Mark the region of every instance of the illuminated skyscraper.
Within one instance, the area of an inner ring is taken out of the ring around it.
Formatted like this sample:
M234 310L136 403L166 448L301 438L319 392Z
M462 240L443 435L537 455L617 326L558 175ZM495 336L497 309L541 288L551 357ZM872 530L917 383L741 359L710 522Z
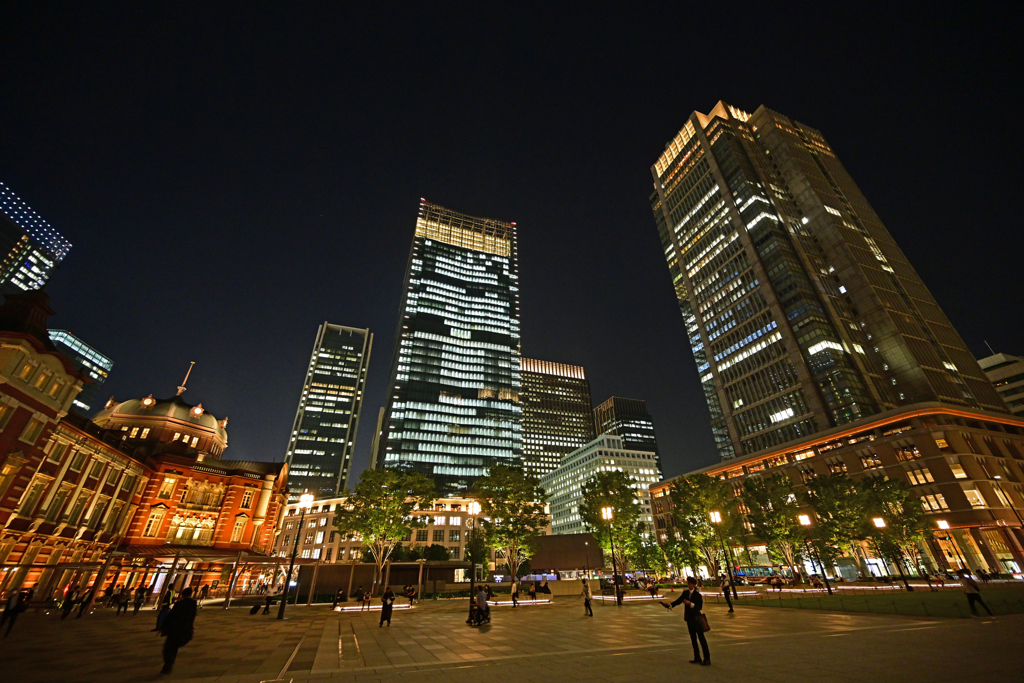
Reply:
M0 293L10 293L38 289L45 285L57 265L66 255L71 247L70 243L4 184L0 181L0 256L3 260L0 264Z
M707 115L695 111L652 168L655 190L650 199L709 409L718 451L723 458L757 452L871 415L910 404L933 402L1005 412L1005 407L972 355L820 132L761 106L752 115L721 102Z
M586 378L583 367L522 358L522 389L520 395L523 411L523 463L528 472L539 478L559 467L565 455L583 446L595 438L589 383Z
M311 493L318 498L335 497L346 488L358 426L372 346L373 336L368 329L350 328L326 323L320 325L308 368L286 455L286 461L289 465L288 480L289 499L294 501L303 493Z
M399 467L419 471L433 478L442 496L466 490L476 478L485 474L493 463L521 463L522 445L520 390L520 343L516 224L468 216L421 200L407 271L395 346L390 396L374 466Z
M113 361L90 346L66 330L50 329L49 336L54 345L72 361L77 369L90 377L93 383L84 385L83 389L73 400L73 405L86 416L101 409L106 400L101 395L103 385L113 367Z
M652 418L647 410L645 401L641 400L617 397L611 397L593 410L593 418L597 434L615 434L623 440L624 448L655 453L660 468L660 457Z

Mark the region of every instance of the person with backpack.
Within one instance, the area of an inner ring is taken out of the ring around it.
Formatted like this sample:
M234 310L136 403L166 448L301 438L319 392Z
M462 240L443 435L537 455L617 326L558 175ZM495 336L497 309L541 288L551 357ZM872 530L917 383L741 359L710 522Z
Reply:
M192 639L194 631L194 622L198 607L196 602L192 597L192 588L188 587L183 590L180 598L170 610L163 622L161 629L161 635L165 638L163 650L164 665L161 674L171 674L177 655L178 649L188 643Z
M959 577L968 601L972 616L977 616L976 603L981 605L991 617L993 614L987 605L980 596L980 588L977 582L972 579L967 569L961 569L957 571Z

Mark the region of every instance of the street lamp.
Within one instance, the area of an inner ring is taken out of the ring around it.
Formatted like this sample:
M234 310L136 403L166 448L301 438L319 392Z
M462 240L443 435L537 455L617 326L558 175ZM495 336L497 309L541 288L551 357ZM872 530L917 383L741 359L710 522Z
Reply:
M601 507L602 518L609 522L609 533L611 552L613 567L613 585L616 595L617 605L621 606L623 601L622 592L619 587L616 563L615 559L613 525L613 508L609 506Z
M733 577L733 573L729 559L729 553L723 538L721 531L722 515L717 511L710 511L709 515L711 523L714 525L718 534L722 547L729 579L729 583L732 587L733 597L739 599L737 594ZM728 600L728 589L726 589L726 597Z
M466 548L470 556L471 572L471 578L469 616L467 624L473 625L473 614L476 600L475 591L475 562L476 558L475 547L473 544L476 532L475 526L475 519L482 509L478 501L471 501L467 506L469 529ZM511 580L514 584L516 576L512 576Z
M302 533L304 533L304 518L305 514L312 506L314 499L313 494L301 494L299 501L300 519L291 555L289 569L286 576L285 585L282 595L281 603L279 607L278 619L283 620L284 618L293 569L298 552L299 540Z
M909 592L914 590L909 584L904 572L901 556L894 557L895 558L900 577L904 584L906 589ZM887 526L885 520L880 517L874 517L872 520L874 526L878 529L885 529Z
M945 540L950 543L953 548L962 569L967 567L966 563L961 555L957 544L951 533L951 528L947 520L937 520L938 529L946 530L946 535L938 538Z
M801 525L804 526L807 537L807 543L817 556L818 564L822 571L822 577L829 595L833 595L820 554L814 546L810 534L811 519L809 515L802 514L797 517Z

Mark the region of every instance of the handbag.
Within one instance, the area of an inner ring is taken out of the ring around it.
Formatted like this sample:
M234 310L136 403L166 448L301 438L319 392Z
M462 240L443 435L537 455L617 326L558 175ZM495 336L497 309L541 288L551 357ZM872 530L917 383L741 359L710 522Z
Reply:
M709 632L711 629L706 616L702 613L698 615L698 624L702 632Z

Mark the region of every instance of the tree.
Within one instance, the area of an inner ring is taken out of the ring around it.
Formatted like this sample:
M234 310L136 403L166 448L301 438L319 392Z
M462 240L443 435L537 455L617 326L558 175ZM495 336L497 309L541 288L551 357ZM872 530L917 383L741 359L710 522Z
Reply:
M897 564L902 574L902 561L905 556L913 567L920 567L919 544L925 537L929 530L922 505L909 486L900 480L876 476L862 479L858 484L863 497L866 516L864 522L863 533L872 537L881 555ZM884 519L885 527L879 528L873 522L874 516Z
M753 528L753 533L768 546L769 550L790 567L794 577L798 576L796 565L796 560L804 535L802 528L798 521L799 504L793 491L790 479L785 474L777 473L769 477L750 477L744 481L742 499L747 510L746 515Z
M335 517L335 526L346 539L359 539L368 550L376 567L374 593L382 575L382 569L403 537L409 535L413 529L426 527L426 522L410 514L417 506L425 510L434 497L434 485L432 480L417 472L406 472L388 468L366 470L361 474L359 482Z
M499 550L506 561L511 575L516 576L520 565L533 555L533 540L549 524L549 518L545 511L546 494L540 486L539 479L525 472L524 468L505 465L492 466L488 475L477 480L474 486L473 496L479 500L481 507L481 519L478 528L482 528L489 545Z
M680 542L688 549L691 556L698 555L712 572L718 573L721 548L719 533L725 538L742 531L742 519L736 512L737 500L732 496L728 485L725 481L702 474L694 474L673 482L669 492L673 504L672 513ZM722 519L720 527L716 529L709 519L712 511L720 512Z
M626 473L619 471L604 471L598 473L583 486L582 500L578 511L581 519L587 527L596 532L602 548L609 551L612 549L612 534L614 530L614 547L619 560L624 560L626 555L639 546L641 536L637 530L641 512L635 483ZM603 517L602 511L604 507L612 507L613 518L611 526ZM625 571L625 563L618 567L619 571Z
M843 550L853 555L853 543L861 537L865 518L864 497L856 483L843 474L833 474L827 477L817 477L807 482L803 501L812 508L817 518L817 523L812 533L817 537L817 548L824 563L833 567Z
M695 549L684 543L677 537L674 532L670 531L668 536L662 544L662 549L665 555L667 561L679 576L684 576L684 568L689 568L693 569L699 565L701 561L701 556Z

